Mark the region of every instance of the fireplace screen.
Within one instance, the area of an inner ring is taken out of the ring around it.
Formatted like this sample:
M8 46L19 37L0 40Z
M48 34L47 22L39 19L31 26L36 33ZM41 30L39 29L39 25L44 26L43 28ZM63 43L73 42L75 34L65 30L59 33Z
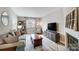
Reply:
M69 50L74 51L78 51L79 50L78 47L78 39L77 39L74 37L68 34L67 33L68 40L68 44Z

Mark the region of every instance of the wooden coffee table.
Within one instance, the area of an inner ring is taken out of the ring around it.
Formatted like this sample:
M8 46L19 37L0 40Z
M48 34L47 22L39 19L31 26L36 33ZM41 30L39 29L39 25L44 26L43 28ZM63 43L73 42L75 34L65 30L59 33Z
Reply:
M34 47L34 48L38 46L42 46L42 37L40 35L36 34L32 34L31 36L31 40Z

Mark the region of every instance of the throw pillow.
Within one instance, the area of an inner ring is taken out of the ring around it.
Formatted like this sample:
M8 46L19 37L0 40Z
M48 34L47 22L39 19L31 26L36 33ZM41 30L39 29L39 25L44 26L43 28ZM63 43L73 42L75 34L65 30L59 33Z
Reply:
M14 37L8 37L4 38L4 41L7 43L13 43L18 41L18 39L17 38L13 36Z

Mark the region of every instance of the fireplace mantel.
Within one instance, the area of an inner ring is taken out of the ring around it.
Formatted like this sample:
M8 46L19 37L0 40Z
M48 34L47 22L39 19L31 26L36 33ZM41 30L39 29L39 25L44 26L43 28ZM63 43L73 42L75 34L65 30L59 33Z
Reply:
M77 31L75 31L71 29L65 28L65 32L68 33L79 40L79 32Z

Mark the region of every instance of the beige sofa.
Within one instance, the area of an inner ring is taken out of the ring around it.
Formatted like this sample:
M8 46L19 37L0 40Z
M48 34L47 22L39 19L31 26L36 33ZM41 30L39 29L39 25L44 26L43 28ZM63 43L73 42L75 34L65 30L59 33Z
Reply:
M16 51L16 48L25 44L23 40L20 40L17 42L6 44L4 44L0 45L0 51Z
M25 43L25 41L23 40L18 40L18 37L11 34L6 34L8 35L4 35L0 36L0 51L16 51L16 48L24 45Z

